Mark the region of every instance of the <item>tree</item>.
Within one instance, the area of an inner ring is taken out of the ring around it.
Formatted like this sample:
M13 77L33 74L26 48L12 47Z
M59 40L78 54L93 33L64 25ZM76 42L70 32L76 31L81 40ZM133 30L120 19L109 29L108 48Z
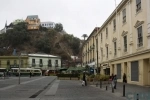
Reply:
M88 35L87 34L83 34L82 36L84 39L84 41L87 36L88 38Z
M64 31L63 30L63 25L61 23L57 23L56 22L55 27L54 29L58 32Z
M41 39L37 41L35 46L41 51L45 53L50 53L51 49L51 46L48 38L45 38Z

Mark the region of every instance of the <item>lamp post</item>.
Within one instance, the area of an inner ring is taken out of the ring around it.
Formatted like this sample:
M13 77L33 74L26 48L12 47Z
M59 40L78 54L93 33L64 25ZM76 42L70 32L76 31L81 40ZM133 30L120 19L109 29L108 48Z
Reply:
M20 84L20 68L21 64L20 59L20 54L19 56L19 77L18 84Z

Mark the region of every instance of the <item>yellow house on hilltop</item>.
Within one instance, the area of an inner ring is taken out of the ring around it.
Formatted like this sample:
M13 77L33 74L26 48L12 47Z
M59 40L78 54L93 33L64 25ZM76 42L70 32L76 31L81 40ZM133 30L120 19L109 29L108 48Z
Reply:
M30 15L29 17L28 15L25 21L29 24L28 25L27 29L30 30L39 30L40 26L40 20L38 16L39 15Z

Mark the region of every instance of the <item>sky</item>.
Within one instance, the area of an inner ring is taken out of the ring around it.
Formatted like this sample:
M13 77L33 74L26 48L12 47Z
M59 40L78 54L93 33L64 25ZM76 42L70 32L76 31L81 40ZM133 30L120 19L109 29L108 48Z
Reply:
M89 36L95 27L100 27L106 20L116 7L115 4L115 0L0 0L0 29L4 28L5 23L9 24L15 20L16 19L23 19L25 20L28 15L38 15L41 21L41 22L50 21L56 23L62 23L65 31L69 34L73 34L76 37L83 39L82 36L83 34L87 34ZM116 5L118 5L121 1L122 0L116 0Z

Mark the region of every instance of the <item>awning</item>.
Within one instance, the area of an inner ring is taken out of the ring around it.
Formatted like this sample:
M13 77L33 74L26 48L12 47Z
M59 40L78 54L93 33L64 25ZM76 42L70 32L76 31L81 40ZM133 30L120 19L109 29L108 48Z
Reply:
M95 65L95 62L93 62L91 63L87 64L91 67Z

